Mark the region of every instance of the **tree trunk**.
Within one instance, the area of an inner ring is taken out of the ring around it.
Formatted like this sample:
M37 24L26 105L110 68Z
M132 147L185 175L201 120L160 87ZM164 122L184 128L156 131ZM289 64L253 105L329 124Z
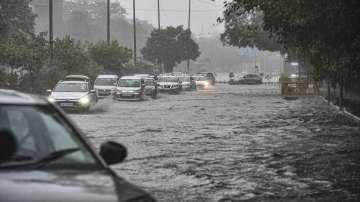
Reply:
M342 73L341 72L340 81L340 89L339 104L340 110L343 110L344 108L344 77Z
M328 105L330 105L331 101L331 89L330 84L330 80L328 77L327 84L327 95Z
M164 69L165 73L169 73L173 72L173 68L174 66L168 63L164 63Z

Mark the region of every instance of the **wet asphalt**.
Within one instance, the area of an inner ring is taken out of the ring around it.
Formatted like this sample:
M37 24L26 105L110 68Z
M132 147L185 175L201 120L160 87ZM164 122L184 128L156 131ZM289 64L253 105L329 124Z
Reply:
M357 201L359 197L359 175L356 169L360 168L359 161L360 152L359 125L348 119L334 108L327 105L320 97L310 97L287 100L279 96L279 85L244 85L232 86L225 84L219 84L206 91L183 92L178 95L161 94L158 99L148 99L136 102L120 102L109 99L101 100L92 110L90 114L71 114L72 118L96 146L105 141L116 141L124 144L128 149L129 156L125 162L113 167L120 176L150 192L159 201L189 201L193 202L210 201L228 202L235 201Z

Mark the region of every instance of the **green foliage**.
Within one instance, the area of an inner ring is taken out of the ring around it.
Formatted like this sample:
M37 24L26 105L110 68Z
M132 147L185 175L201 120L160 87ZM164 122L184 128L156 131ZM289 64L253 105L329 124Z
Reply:
M54 42L53 60L53 64L59 71L64 73L65 74L71 74L80 73L84 71L89 65L90 60L86 53L84 48L80 42L79 41L77 42L73 39L68 36L64 37L66 38L60 39L56 39Z
M33 33L34 17L35 17L32 13L32 11L29 5L30 0L0 0L0 42L5 41L10 38L19 33Z
M72 1L68 0L64 2L65 33L66 33L77 40L86 41L93 43L100 41L106 40L106 1L102 0L82 0ZM111 40L116 40L123 46L132 47L133 35L133 26L125 15L126 13L125 9L121 7L119 1L112 1L111 6L111 17L110 21L111 27ZM137 27L137 42L139 47L143 47L150 33L153 29L152 25L151 25L145 21L138 20L136 21Z
M263 25L263 14L259 11L255 11L253 12L248 12L244 14L239 16L235 13L230 13L224 17L225 18L219 21L225 21L225 32L221 34L221 40L224 44L233 46L242 47L255 47L260 50L277 51L285 51L282 45L276 42L274 38L272 38L270 32L264 30Z
M359 61L360 55L359 51L360 45L360 26L356 20L360 18L360 2L357 0L340 1L336 0L319 0L315 1L311 0L294 1L282 0L236 0L226 4L225 21L229 25L238 18L242 18L260 10L263 14L263 30L269 32L278 42L282 44L288 49L296 50L297 56L301 56L304 60L308 61L313 68L314 78L324 78L325 75L333 80L338 80L339 75L342 77L355 77L357 76L348 72L358 72ZM232 32L232 26L226 26L228 32Z
M159 59L164 65L165 72L172 72L175 65L180 63L183 61L188 59L195 60L200 56L199 47L195 41L191 39L191 32L188 30L184 30L182 26L174 27L169 26L167 28L159 30L154 30L151 34L151 36L148 40L145 47L141 51L145 59L146 59L154 63L158 62Z
M122 69L124 68L125 63L129 62L129 61L132 57L132 51L129 49L125 47L121 47L117 41L113 41L109 46L105 41L100 41L102 42L99 42L94 45L91 44L89 47L89 53L92 59L93 60L99 65L103 66L106 71L118 74L120 74Z

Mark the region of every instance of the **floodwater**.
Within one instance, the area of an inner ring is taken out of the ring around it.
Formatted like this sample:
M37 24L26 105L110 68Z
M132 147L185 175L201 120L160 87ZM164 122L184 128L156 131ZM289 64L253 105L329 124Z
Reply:
M359 159L360 155L359 125L346 118L318 97L311 97L287 100L279 96L279 87L275 85L247 85L231 86L220 83L207 91L185 92L178 95L161 94L159 98L136 102L119 102L109 99L101 100L91 113L86 115L78 114L71 115L71 117L97 147L103 142L111 140L123 143L128 149L129 156L125 162L113 167L119 175L148 191L159 201L189 201L193 202L210 201L228 202L239 201L359 201L359 174L356 170L360 169Z

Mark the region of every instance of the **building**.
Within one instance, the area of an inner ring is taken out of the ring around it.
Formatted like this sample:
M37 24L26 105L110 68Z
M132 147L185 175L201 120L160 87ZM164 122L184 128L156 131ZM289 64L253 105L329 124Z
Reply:
M35 33L45 32L49 33L49 0L32 0L31 5L34 14L38 15L35 19L35 25L34 29ZM53 0L53 28L54 38L58 37L62 37L64 33L64 26L63 13L64 11L63 6L64 0Z

